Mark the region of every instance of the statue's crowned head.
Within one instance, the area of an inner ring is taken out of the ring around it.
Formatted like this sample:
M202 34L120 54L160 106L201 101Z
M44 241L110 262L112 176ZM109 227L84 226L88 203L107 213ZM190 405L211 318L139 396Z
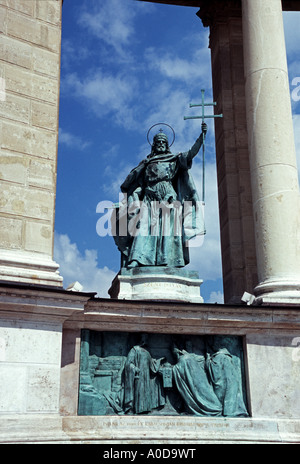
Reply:
M162 129L160 129L160 130L153 138L153 144L159 141L160 140L162 140L168 143L168 138L166 134L162 131Z
M160 129L160 131L153 137L152 152L153 153L155 153L157 151L156 149L158 145L162 142L164 142L165 146L165 153L170 153L169 143L167 135Z

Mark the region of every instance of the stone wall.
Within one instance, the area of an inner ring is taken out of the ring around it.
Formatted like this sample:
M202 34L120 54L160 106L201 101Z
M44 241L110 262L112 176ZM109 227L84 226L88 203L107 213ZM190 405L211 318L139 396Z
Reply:
M272 442L297 443L300 439L299 363L300 359L300 310L279 306L261 307L99 299L90 294L83 294L56 289L42 289L31 286L1 283L0 288L0 379L0 443L11 443L152 443L268 443ZM81 329L103 332L126 332L133 335L142 332L154 334L173 334L191 336L220 334L237 336L243 339L246 388L249 417L206 417L186 415L166 415L162 416L144 415L78 416Z
M17 417L21 414L58 414L60 403L60 382L62 339L62 324L75 311L82 311L89 294L78 294L60 289L47 289L33 288L33 286L1 283L0 289L0 415L11 415Z
M250 415L254 418L269 418L300 419L299 361L300 323L298 310L281 306L265 307L256 307L221 305L173 303L169 302L149 302L118 300L102 300L96 298L88 301L84 311L68 319L64 324L63 346L62 350L65 361L62 367L61 411L65 415L77 414L78 401L78 383L80 339L81 328L99 331L145 332L150 333L198 335L216 335L239 336L243 338L247 397ZM71 384L75 390L70 389Z
M1 83L0 120L0 142L1 209L0 218L1 235L0 242L0 254L1 258L0 273L2 279L11 280L32 281L36 283L60 284L60 279L56 272L57 267L52 261L56 181L60 63L61 33L61 0L38 1L34 0L0 0L0 31L1 35L0 54L1 63L0 72Z

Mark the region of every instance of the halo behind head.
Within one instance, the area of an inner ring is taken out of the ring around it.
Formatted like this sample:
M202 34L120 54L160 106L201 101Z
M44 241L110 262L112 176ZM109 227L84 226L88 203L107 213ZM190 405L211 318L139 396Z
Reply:
M173 139L169 146L170 147L172 146L175 140L175 132L171 126L165 123L159 123L150 127L147 134L147 139L150 146L152 147L152 143L150 142L149 137L150 132L154 127L159 126L167 126L172 131L173 135ZM154 135L153 139L153 143L158 140L161 139L166 140L164 141L168 142L168 137L163 131L161 127L160 130L160 131Z

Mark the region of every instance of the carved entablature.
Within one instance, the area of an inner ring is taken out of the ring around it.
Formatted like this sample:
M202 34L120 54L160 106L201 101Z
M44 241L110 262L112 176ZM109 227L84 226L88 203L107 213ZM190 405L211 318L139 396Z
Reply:
M217 22L228 20L228 17L241 17L242 13L241 0L228 0L224 1L216 0L199 0L200 9L197 14L202 21L204 27L211 27L215 21L219 21Z

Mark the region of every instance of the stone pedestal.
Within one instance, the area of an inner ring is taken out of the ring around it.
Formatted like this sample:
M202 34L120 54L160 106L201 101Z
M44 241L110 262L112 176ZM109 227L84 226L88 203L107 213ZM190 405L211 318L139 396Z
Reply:
M149 267L140 267L129 269L122 268L113 281L108 293L113 299L140 300L150 300L163 301L161 300L196 303L203 303L203 299L200 294L200 287L203 281L199 279L198 272L179 268Z

